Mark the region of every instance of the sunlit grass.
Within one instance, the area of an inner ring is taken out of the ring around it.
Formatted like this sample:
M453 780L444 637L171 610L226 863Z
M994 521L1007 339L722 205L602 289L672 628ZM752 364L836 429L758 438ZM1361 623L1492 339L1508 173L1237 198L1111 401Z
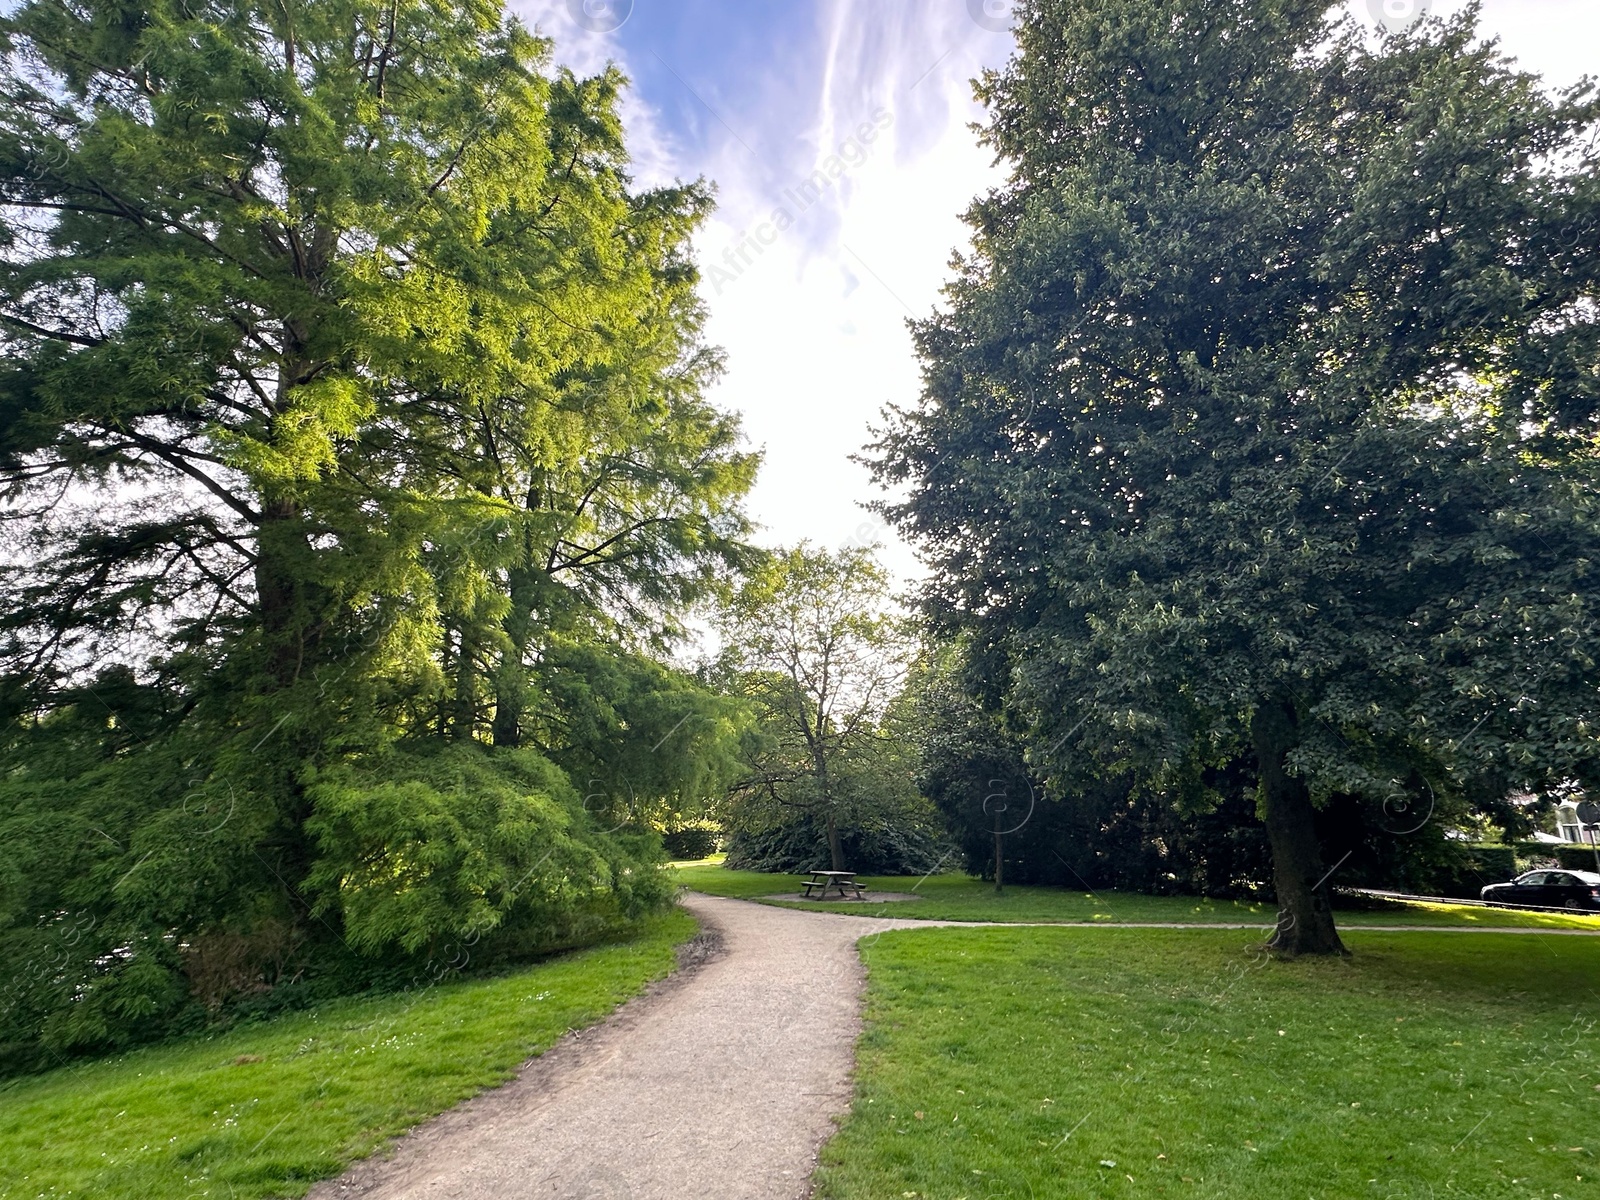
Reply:
M717 865L695 864L678 869L683 885L704 893L859 915L967 921L1027 922L1247 924L1269 926L1277 919L1274 907L1260 903L1109 891L1096 893L1065 889L1009 886L997 896L992 885L960 873L915 877L861 877L870 897L873 892L915 894L918 899L877 904L851 901L823 903L799 900L802 876L727 870ZM1341 909L1336 916L1340 925L1418 925L1443 927L1585 929L1600 932L1600 917L1493 909L1461 905L1392 902L1368 908Z
M726 858L726 854L718 853L705 858L692 860L678 860L666 864L671 868L684 868L708 866L720 866Z
M1553 936L1351 933L1351 959L1274 961L1243 932L1060 928L915 931L866 939L869 1027L861 1043L853 1112L823 1154L817 1200L1045 1200L1087 1197L1193 1197L1197 1200L1415 1200L1456 1195L1496 1200L1600 1196L1600 1044L1600 940Z
M565 956L495 978L438 984L407 994L345 1001L207 1038L197 1038L17 1081L0 1088L0 1198L91 1197L100 1200L294 1197L408 1128L482 1090L508 1080L523 1061L551 1046L566 1030L591 1024L671 970L676 946L694 934L695 922L678 911L650 922L632 940Z

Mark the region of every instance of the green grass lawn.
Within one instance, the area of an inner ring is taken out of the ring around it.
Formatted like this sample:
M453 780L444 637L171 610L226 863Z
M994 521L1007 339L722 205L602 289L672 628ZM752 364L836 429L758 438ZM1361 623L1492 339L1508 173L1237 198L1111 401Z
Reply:
M1350 960L1274 961L1240 931L1065 929L916 930L867 938L868 1011L852 1112L822 1154L817 1200L968 1200L1172 1197L1239 1200L1444 1200L1550 1200L1600 1196L1600 939L1355 931Z
M592 1024L672 968L676 946L695 934L695 922L681 911L653 920L632 940L575 953L495 978L441 984L407 995L350 1000L207 1038L188 1040L11 1082L0 1089L0 1198L91 1197L101 1200L293 1197L409 1128L485 1088L507 1081L525 1059L547 1048L569 1029Z
M1277 912L1269 905L1178 896L1164 897L1111 891L1094 894L1057 888L1012 886L997 896L992 885L959 873L926 877L861 877L870 892L917 893L919 900L878 904L853 902L831 903L767 901L848 914L966 921L1124 923L1129 922L1252 923L1271 926ZM1402 924L1439 926L1521 928L1579 928L1600 931L1600 916L1572 916L1441 904L1375 903L1375 907L1340 910L1336 917L1342 926ZM802 876L727 870L717 865L680 865L678 875L685 886L712 895L764 900L780 893L799 897Z

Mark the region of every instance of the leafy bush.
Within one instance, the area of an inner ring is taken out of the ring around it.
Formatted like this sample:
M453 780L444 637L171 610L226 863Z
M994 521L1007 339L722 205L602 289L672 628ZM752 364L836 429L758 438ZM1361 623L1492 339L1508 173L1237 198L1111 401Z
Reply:
M78 742L71 713L63 713L34 738L26 760L0 779L0 835L7 847L0 887L0 1074L31 1070L68 1056L119 1049L255 1011L268 1012L354 991L410 986L416 979L589 942L669 901L658 838L587 811L563 772L535 752L439 742L388 749L301 771L302 785L269 798L279 764L258 751L254 762L172 736L111 756ZM291 802L309 805L309 816L289 825L282 812Z
M916 811L896 813L897 819L874 820L841 828L840 836L847 868L863 874L884 875L920 875L956 864L957 859L932 813ZM731 869L792 873L826 868L830 861L826 830L822 821L813 813L798 810L791 821L752 829L734 829L728 844L726 865Z
M1517 851L1511 846L1472 846L1463 848L1453 869L1441 872L1433 878L1431 892L1450 897L1476 899L1484 885L1508 881L1518 873Z
M1515 861L1515 868L1499 878L1487 882L1500 882L1508 879L1519 870L1535 869L1541 866L1555 866L1567 869L1594 872L1600 871L1594 850L1588 844L1565 844L1559 845L1534 842L1518 842L1512 851Z
M663 845L670 859L682 861L705 859L718 851L723 832L722 828L714 822L703 819L684 823L668 830L663 836Z
M670 888L658 870L659 844L652 835L605 830L584 806L563 772L532 750L486 751L474 746L453 746L430 752L393 750L319 773L308 789L315 807L308 826L322 852L309 878L321 913L338 913L351 945L369 955L396 947L412 953L458 938L534 947L589 937L620 920L633 919L666 904Z

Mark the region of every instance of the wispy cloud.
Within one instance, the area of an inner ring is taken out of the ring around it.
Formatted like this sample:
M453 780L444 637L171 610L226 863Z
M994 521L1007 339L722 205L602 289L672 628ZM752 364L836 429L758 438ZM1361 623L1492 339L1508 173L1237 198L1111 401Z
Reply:
M627 22L610 32L582 28L564 0L520 0L517 14L556 40L558 60L585 73L615 61L639 83L625 113L641 183L702 176L716 183L720 208L700 239L711 338L728 350L730 370L714 396L720 405L743 412L750 439L768 455L751 507L772 542L844 543L865 520L859 505L874 494L866 472L848 460L868 439L868 427L884 404L914 400L919 383L905 320L933 310L951 252L966 241L960 211L996 178L968 125L981 116L971 97L970 78L1009 54L1010 37L973 21L968 0L881 0L871 5L835 0L763 12L717 0L676 0L672 14L657 0L637 0ZM902 575L915 569L908 552L892 547L889 558Z
M592 32L575 23L565 0L519 0L517 11L557 39L559 60L586 71L616 60L639 84L625 112L642 183L706 176L718 186L719 212L701 238L711 338L728 350L730 371L715 394L720 405L743 412L748 434L768 455L751 507L773 541L846 542L862 524L858 503L874 496L866 471L847 460L868 439L868 427L885 402L912 403L920 383L905 322L935 309L951 253L967 244L959 213L1000 177L968 126L982 117L969 83L983 68L1000 66L1011 51L1004 0L817 0L809 4L761 6L726 0L636 0L628 21L614 32ZM1581 75L1592 39L1575 32L1600 26L1594 0L1484 0L1484 29L1502 35L1506 51L1563 84ZM891 546L890 561L903 576L916 571L909 553ZM1454 13L1466 0L1433 0L1435 14ZM1348 0L1352 14L1367 21L1366 0ZM870 144L860 137L864 123L878 130Z
M716 399L743 412L751 439L767 451L767 463L751 505L773 541L845 542L862 524L861 502L875 495L866 471L848 460L861 449L883 404L914 400L919 382L905 321L934 308L951 252L967 240L958 214L996 178L968 125L981 115L972 100L969 80L983 66L1003 62L1011 39L973 24L964 1L894 0L868 6L834 0L817 8L810 39L783 47L758 95L738 108L742 142L711 140L696 168L718 182L720 209L701 242L713 339L728 349L730 371ZM909 553L891 545L890 560L902 576L916 570Z

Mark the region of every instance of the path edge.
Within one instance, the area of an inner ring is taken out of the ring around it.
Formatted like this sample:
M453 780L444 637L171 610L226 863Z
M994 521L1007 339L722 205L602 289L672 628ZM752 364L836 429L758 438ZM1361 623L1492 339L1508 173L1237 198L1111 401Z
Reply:
M813 1146L811 1169L806 1178L804 1189L797 1200L816 1200L818 1186L817 1173L822 1169L821 1156L826 1147L840 1135L847 1121L854 1115L859 1097L859 1079L862 1046L871 1030L867 1009L870 981L870 967L862 949L864 943L885 933L911 931L928 926L913 926L908 929L889 927L869 930L853 940L852 947L856 956L856 1009L850 1041L850 1065L846 1076L847 1094L843 1108L831 1116L832 1129ZM847 920L860 919L851 914L838 914L823 912L815 915L842 917ZM783 908L787 911L802 911L779 905L767 904L766 907ZM887 921L895 919L870 917L867 920Z
M700 930L676 948L673 969L599 1020L580 1029L569 1029L545 1050L524 1060L506 1082L483 1090L422 1121L365 1156L349 1163L339 1174L321 1179L305 1195L305 1200L346 1200L367 1195L404 1175L427 1154L434 1143L477 1123L495 1120L502 1108L538 1102L539 1094L550 1096L554 1079L581 1059L591 1039L602 1032L636 1023L726 951L723 931L714 919L691 913Z

